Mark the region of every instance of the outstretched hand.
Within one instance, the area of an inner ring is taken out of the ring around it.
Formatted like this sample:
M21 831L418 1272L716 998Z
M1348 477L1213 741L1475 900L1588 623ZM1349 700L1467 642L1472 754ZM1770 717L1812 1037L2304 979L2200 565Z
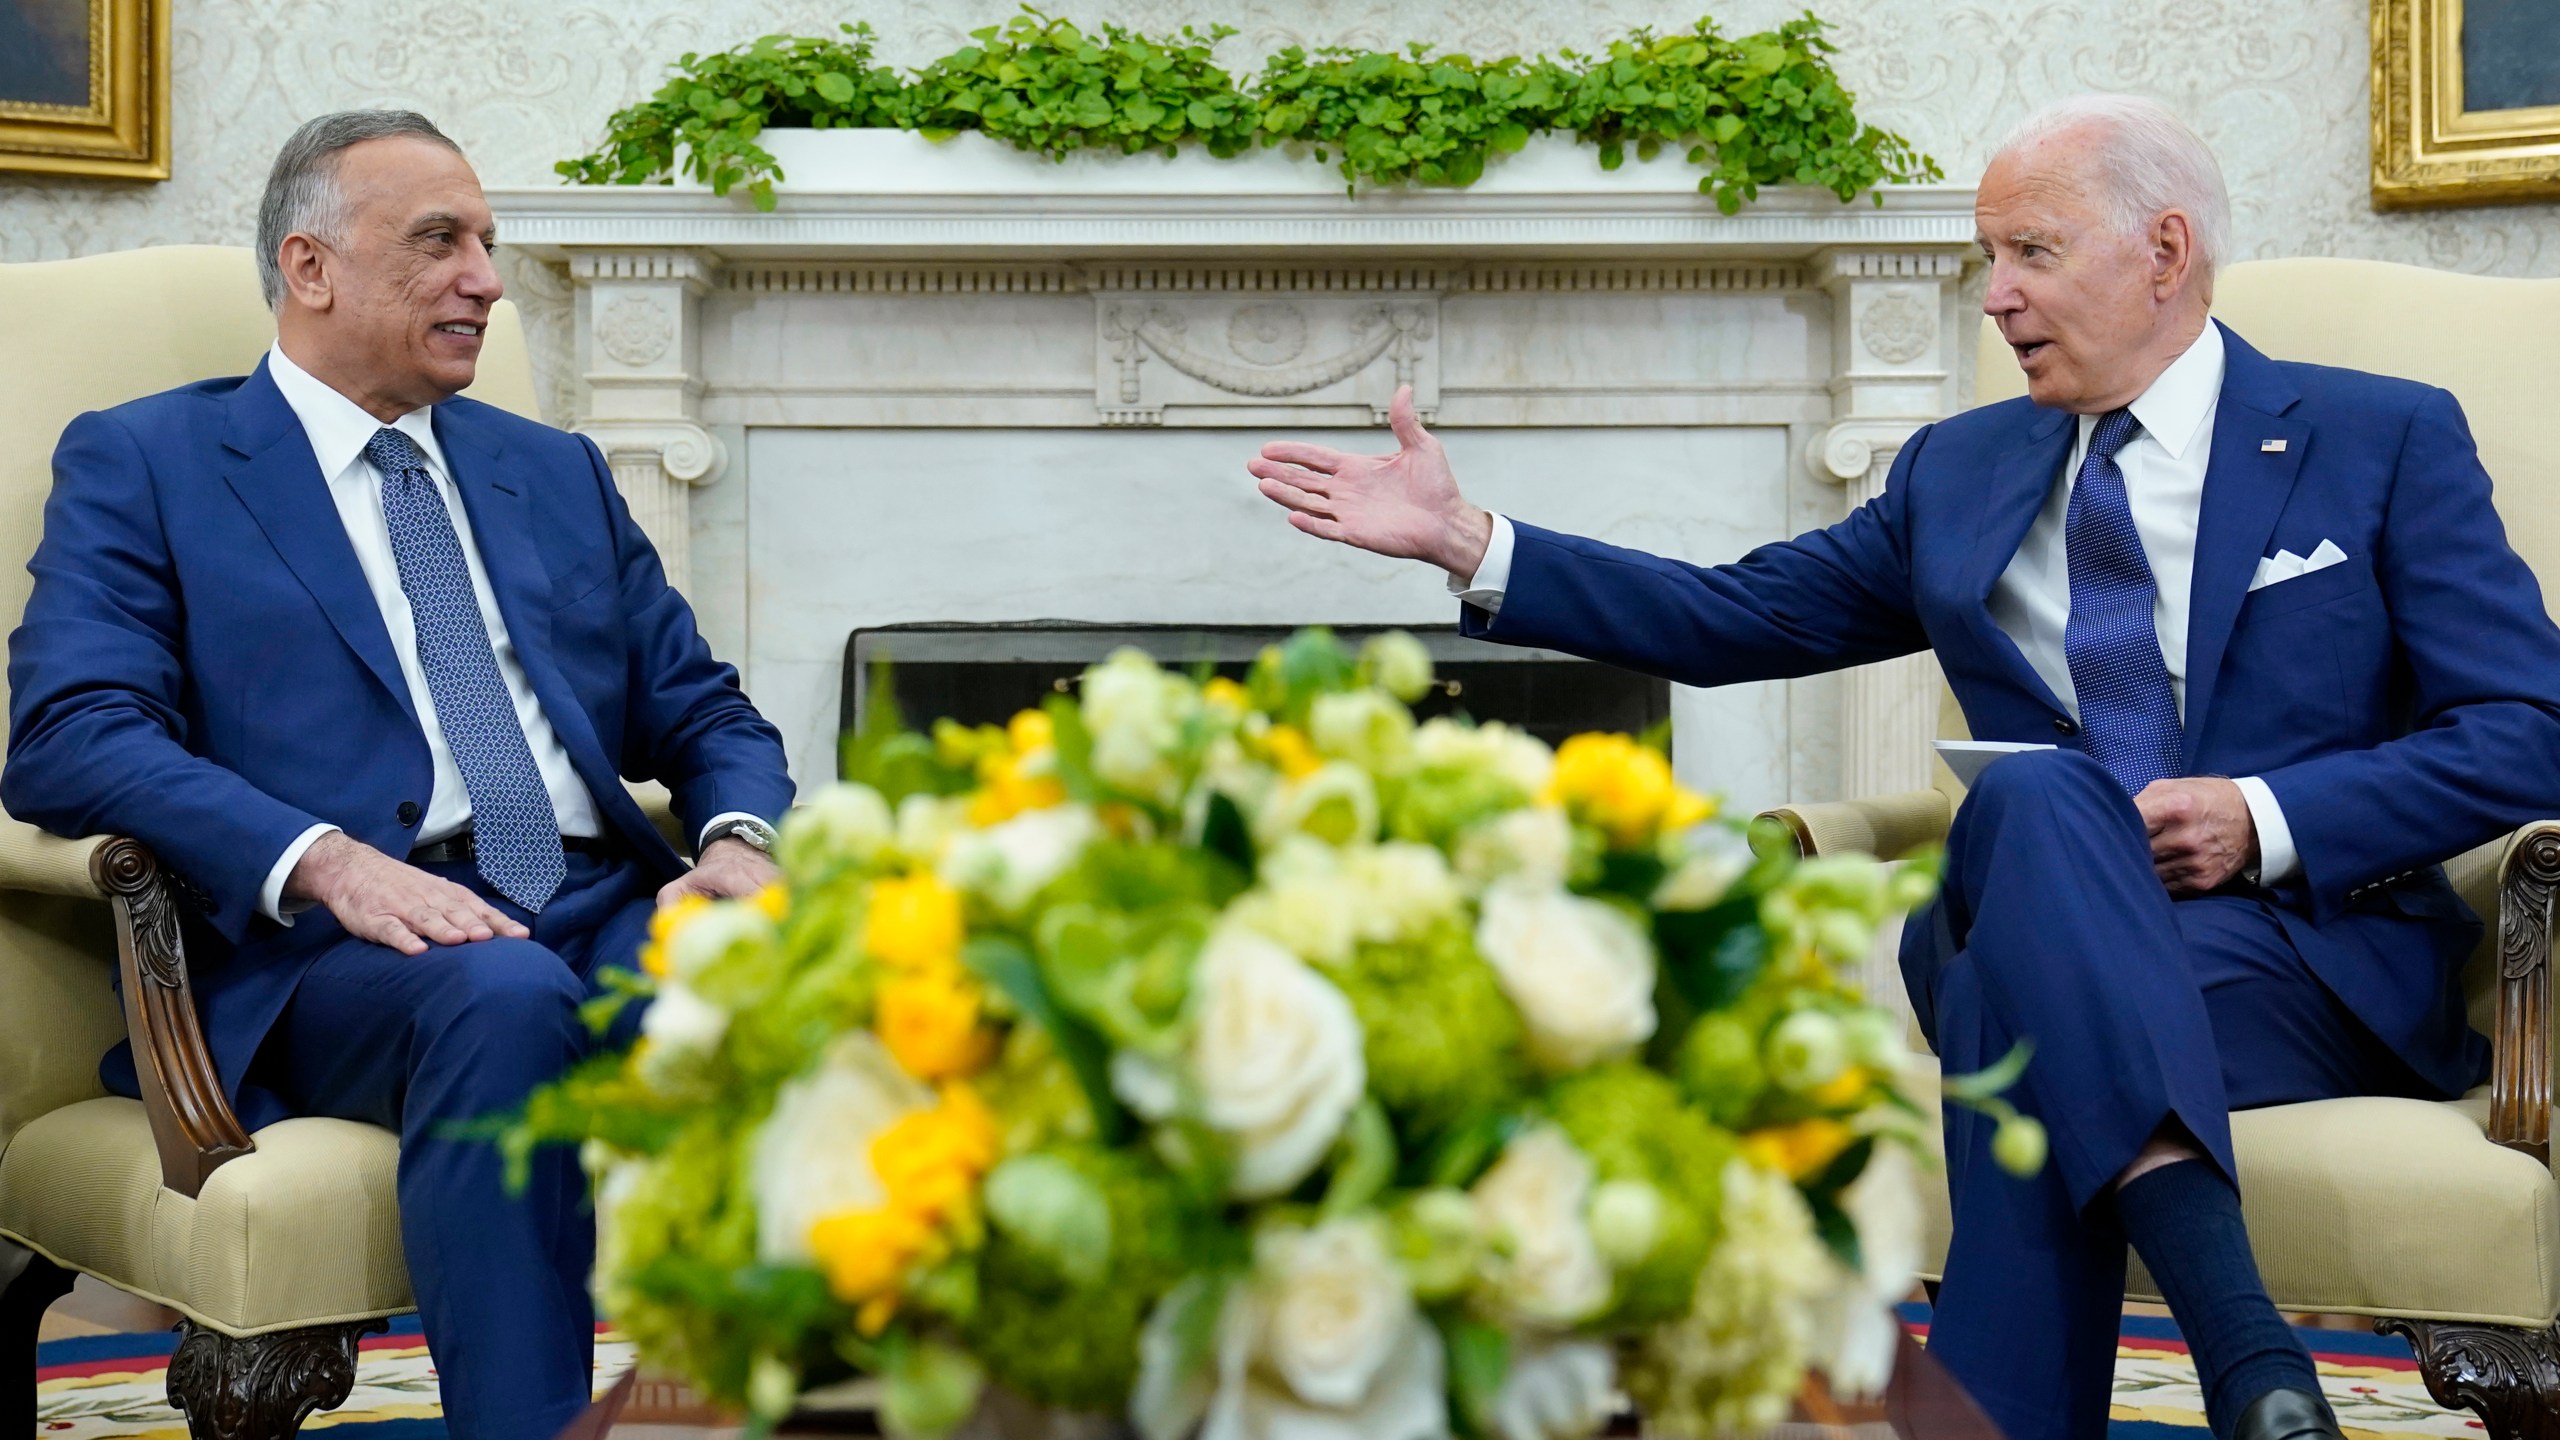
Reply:
M1459 490L1440 443L1424 429L1415 411L1410 385L1397 388L1388 415L1399 449L1386 455L1358 455L1290 440L1269 443L1246 465L1263 494L1288 510L1287 521L1306 533L1387 556L1427 561L1464 581L1474 576L1493 533L1490 514L1468 503Z

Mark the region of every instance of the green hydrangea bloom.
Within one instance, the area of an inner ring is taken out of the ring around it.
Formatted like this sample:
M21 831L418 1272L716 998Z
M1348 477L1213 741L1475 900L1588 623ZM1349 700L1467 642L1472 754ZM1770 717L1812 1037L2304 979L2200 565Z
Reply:
M1556 1121L1592 1161L1600 1181L1636 1180L1654 1186L1662 1198L1659 1236L1648 1257L1622 1274L1614 1319L1631 1325L1650 1325L1687 1311L1697 1277L1715 1241L1723 1169L1736 1150L1734 1139L1686 1102L1671 1079L1631 1062L1620 1061L1565 1078L1551 1091L1550 1106Z
M985 1363L991 1379L1036 1404L1083 1412L1117 1412L1137 1378L1139 1334L1156 1301L1185 1275L1214 1259L1215 1232L1186 1204L1178 1182L1144 1154L1077 1144L1046 1151L1098 1184L1110 1209L1111 1254L1099 1286L1079 1287L1038 1251L993 1232L979 1258L979 1304L965 1331L968 1346Z
M754 1350L739 1333L735 1279L756 1266L755 1214L742 1185L732 1183L741 1161L740 1141L752 1128L706 1119L685 1127L661 1153L606 1175L597 1201L605 1214L596 1274L600 1311L655 1360L708 1380L721 1399L742 1400Z
M1504 1105L1520 1094L1525 1078L1518 1061L1521 1043L1520 1018L1462 924L1443 923L1409 944L1361 946L1350 963L1330 972L1361 1022L1370 1088L1409 1138L1430 1133L1473 1111Z

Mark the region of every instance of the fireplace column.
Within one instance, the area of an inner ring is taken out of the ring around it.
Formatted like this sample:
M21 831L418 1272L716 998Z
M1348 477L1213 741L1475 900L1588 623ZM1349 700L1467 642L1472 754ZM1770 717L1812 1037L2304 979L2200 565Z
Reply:
M1816 477L1843 486L1852 509L1880 495L1899 447L1919 428L1958 409L1958 345L1970 342L1975 330L1960 321L1958 288L1967 262L1962 251L1940 250L1831 250L1816 257L1812 279L1832 297L1833 423L1815 436L1806 458ZM1850 670L1842 676L1841 790L1846 798L1928 789L1942 680L1934 659L1925 653Z
M662 558L670 582L682 589L689 581L689 489L716 480L726 465L725 446L699 423L697 406L703 387L699 356L699 302L716 264L695 250L578 249L570 252L570 269L579 291L579 361L587 393L586 415L577 432L591 437L603 451L621 495Z

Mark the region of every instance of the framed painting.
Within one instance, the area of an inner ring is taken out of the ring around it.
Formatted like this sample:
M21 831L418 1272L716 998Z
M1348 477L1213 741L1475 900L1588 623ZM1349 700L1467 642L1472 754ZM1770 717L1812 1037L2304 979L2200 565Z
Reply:
M170 0L0 0L0 169L157 180L169 177Z
M2371 0L2372 74L2372 200L2378 209L2560 197L2560 0Z

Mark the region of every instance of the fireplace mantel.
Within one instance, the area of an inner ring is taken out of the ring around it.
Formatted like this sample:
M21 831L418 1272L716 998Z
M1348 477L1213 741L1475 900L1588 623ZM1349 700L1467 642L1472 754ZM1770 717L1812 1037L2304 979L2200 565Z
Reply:
M745 541L744 450L788 432L1007 432L1224 428L1294 434L1377 424L1396 385L1411 382L1427 418L1454 434L1674 434L1783 435L1755 489L1753 538L1827 522L1875 493L1903 440L1961 405L1974 329L1958 295L1973 257L1972 191L1954 186L1897 187L1846 205L1824 192L1770 190L1736 216L1720 215L1676 155L1603 173L1589 148L1547 142L1496 163L1475 188L1347 195L1330 167L1268 150L1236 159L1079 156L1055 166L970 135L939 143L901 132L773 133L787 177L771 214L691 186L542 187L492 191L506 243L566 265L575 285L581 430L600 442L633 509L721 642L745 643L750 687L784 707L803 783L832 774L830 677L814 629L789 656L763 649L779 624L749 613L797 582ZM1873 668L1760 705L1757 722L1795 735L1774 780L1693 777L1743 788L1868 792L1926 785L1936 680L1923 659ZM1617 537L1644 544L1660 502L1630 495ZM1333 620L1411 621L1347 598ZM1205 620L1264 616L1119 613L1076 618ZM965 617L863 611L857 622ZM969 524L969 499L952 494L953 524ZM1046 595L1042 618L1076 601Z

